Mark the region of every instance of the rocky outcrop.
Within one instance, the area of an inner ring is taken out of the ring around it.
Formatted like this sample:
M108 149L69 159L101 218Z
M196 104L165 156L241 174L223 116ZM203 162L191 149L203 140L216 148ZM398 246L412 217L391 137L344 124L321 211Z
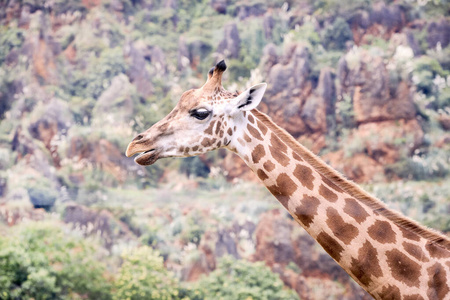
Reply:
M241 41L239 36L239 32L236 23L230 23L224 26L224 37L222 41L218 44L217 52L222 54L228 58L238 58L240 51L240 45Z
M347 18L351 27L355 44L360 45L367 42L367 35L375 36L379 36L385 39L389 39L393 33L401 31L408 23L408 10L406 6L394 3L389 5L382 1L378 1L373 4L370 11L362 10L357 11Z
M310 57L308 49L296 44L291 44L282 56L278 57L272 45L268 45L264 51L264 56L262 59L262 67L266 74L262 74L267 78L268 86L264 105L261 109L266 112L270 111L270 115L277 124L286 129L296 137L307 131L307 127L300 116L307 97L311 93L312 83L308 81L308 77L310 70Z
M256 241L255 252L251 259L254 261L264 261L274 272L278 273L285 284L296 291L302 299L322 299L345 294L345 299L370 299L369 295L363 291L333 259L322 250L318 250L317 243L304 231L297 226L299 226L295 221L288 217L286 213L278 210L267 211L260 216L260 221L257 226L255 232L255 237ZM327 289L319 293L316 290L318 284Z
M321 158L324 160L336 169L342 172L349 179L354 181L358 183L365 183L370 182L374 180L381 181L385 179L384 174L384 170L383 166L374 159L364 153L357 153L350 156L346 154L344 150L339 150L335 152L328 153Z
M359 123L374 122L401 119L414 119L416 112L412 98L411 83L407 81L391 82L390 75L385 62L382 57L374 56L363 50L357 49L349 52L340 59L338 67L338 76L341 87L341 93L348 93L353 95L353 102L356 121Z
M292 224L290 224L285 216L285 213L278 210L273 210L262 215L255 231L255 236L256 242L255 253L252 258L253 261L264 261L269 267L279 266L283 268L287 266L294 256L294 249L291 242Z
M72 163L79 164L80 167L89 168L94 167L107 172L120 182L122 182L126 180L128 172L135 172L139 170L143 170L143 168L135 165L133 161L126 158L116 145L105 139L101 138L97 140L92 140L84 136L77 136L70 139L67 154L67 158L72 160ZM74 179L83 181L77 175Z
M217 12L221 14L225 14L227 10L227 1L225 0L211 0L210 4L213 9Z
M150 79L150 75L145 66L146 60L151 60L150 52L146 45L137 41L136 43L130 43L125 47L124 52L124 56L129 62L128 66L127 75L132 83L135 85L137 90L142 96L147 97L153 93L153 87Z
M434 22L432 22L428 25L427 30L427 38L428 46L431 48L435 48L439 43L442 48L448 47L447 46L449 45L450 41L450 21L447 19L442 18L441 20Z
M177 68L179 71L183 71L188 67L190 63L190 58L189 49L186 42L185 38L181 36L179 39L178 43L177 62Z
M241 20L245 19L252 16L259 16L263 15L266 11L266 6L264 2L254 1L248 1L244 0L242 1L238 1L236 4L236 8L235 12L237 17Z
M31 136L36 139L42 141L50 153L51 156L56 167L60 167L60 158L58 152L58 146L56 142L57 135L65 135L73 122L67 103L55 98L49 101L42 109L43 113L40 117L29 125L28 130Z
M107 249L110 249L113 244L120 240L129 242L135 240L134 236L127 226L115 218L110 212L103 210L97 211L72 202L66 205L64 213L64 222L70 224L75 228L81 231L86 236L95 236L99 238Z
M334 81L334 75L330 68L323 68L320 73L318 85L311 96L307 98L300 115L310 132L314 132L327 133L327 122L331 122L334 117L335 107L336 91Z

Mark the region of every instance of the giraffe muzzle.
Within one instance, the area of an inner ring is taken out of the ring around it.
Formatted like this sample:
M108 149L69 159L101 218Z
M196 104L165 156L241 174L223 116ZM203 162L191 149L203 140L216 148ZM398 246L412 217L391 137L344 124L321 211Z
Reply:
M125 153L127 157L130 157L135 155L138 154L135 158L135 162L141 165L150 165L156 162L160 156L160 151L158 151L155 147L151 147L148 143L143 143L140 141L135 139L129 144Z
M145 166L154 164L158 159L159 157L159 152L155 149L151 149L139 154L135 159L134 159L136 163L140 164Z

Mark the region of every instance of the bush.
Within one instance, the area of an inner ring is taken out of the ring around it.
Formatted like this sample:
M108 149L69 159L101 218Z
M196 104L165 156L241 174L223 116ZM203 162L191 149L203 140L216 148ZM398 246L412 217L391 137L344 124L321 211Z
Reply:
M173 275L164 268L163 259L158 253L153 251L150 247L144 246L126 252L122 255L123 263L115 283L115 291L112 299L128 299L132 300L143 299L176 299L178 294L178 285Z
M446 150L434 149L421 156L417 155L406 158L400 161L385 167L385 173L388 178L396 176L403 179L414 180L429 180L437 178L444 178L450 173L449 156Z
M104 277L105 265L96 259L94 248L99 246L65 231L59 222L34 222L14 228L11 235L0 237L0 294L2 299L71 299L78 298L101 299L110 299L110 282Z
M12 49L21 47L24 41L24 30L18 28L10 27L9 28L1 26L0 29L0 66L4 63L7 56Z
M220 260L217 269L205 277L203 277L198 281L196 289L192 290L191 299L254 299L298 299L298 297L293 291L285 289L283 283L278 275L274 274L263 262L252 263L244 260L235 260L231 257L225 257Z
M208 176L210 172L210 168L197 156L193 156L195 157L187 157L182 159L180 165L180 169L179 169L181 173L185 173L187 176L191 176L191 175L199 177L204 177L204 178L208 177Z
M350 27L344 19L338 16L331 26L326 27L323 36L322 41L324 46L328 49L341 50L345 49L346 42L353 39L353 34Z

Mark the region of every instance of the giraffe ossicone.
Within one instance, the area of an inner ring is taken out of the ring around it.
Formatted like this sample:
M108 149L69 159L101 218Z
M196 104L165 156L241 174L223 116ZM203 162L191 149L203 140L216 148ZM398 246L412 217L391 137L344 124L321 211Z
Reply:
M151 165L161 158L194 156L219 148L226 148L240 156L292 216L330 255L351 277L376 299L450 299L450 238L436 231L427 228L389 209L380 201L367 193L354 183L348 180L299 143L283 129L279 127L266 115L256 109L262 98L266 88L266 83L256 85L239 94L229 92L222 87L221 79L226 67L225 61L221 61L209 71L206 83L200 89L192 89L184 93L176 106L167 116L133 139L126 150L127 157L139 154L135 159L138 164Z

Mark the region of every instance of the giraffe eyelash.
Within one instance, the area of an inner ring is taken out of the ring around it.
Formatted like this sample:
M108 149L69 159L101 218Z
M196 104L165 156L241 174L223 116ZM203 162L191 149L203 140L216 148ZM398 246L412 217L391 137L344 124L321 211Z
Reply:
M192 110L189 112L191 117L193 117L199 120L205 120L211 113L210 111L204 108L198 108L200 109L196 109Z

